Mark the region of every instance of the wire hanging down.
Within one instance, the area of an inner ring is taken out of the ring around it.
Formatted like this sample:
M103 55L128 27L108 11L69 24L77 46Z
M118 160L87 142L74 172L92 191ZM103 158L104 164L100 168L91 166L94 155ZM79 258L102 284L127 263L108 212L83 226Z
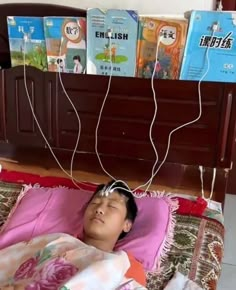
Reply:
M33 117L40 132L44 140L54 159L61 170L66 176L70 177L73 183L77 188L81 189L79 185L76 182L83 184L85 184L84 183L77 180L73 177L72 173L73 161L71 161L71 166L70 170L71 172L69 173L65 170L56 156L52 148L43 131L40 125L36 115L34 111L33 105L31 101L30 96L27 85L26 63L25 55L27 42L30 41L28 34L24 34L23 39L24 46L23 51L23 65L24 81L24 85L27 97L30 107ZM79 122L79 129L77 141L75 149L72 156L74 157L77 147L79 139L81 128L81 122ZM77 111L74 105L71 100L71 104L76 112L76 116L78 115ZM64 91L69 100L70 100L68 94ZM64 88L63 84L62 85Z

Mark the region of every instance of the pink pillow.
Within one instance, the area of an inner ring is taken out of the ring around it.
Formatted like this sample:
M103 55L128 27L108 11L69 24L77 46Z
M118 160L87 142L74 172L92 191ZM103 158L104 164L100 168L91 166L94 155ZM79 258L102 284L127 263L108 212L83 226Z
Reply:
M82 214L84 210L84 207L91 197L92 193L84 190L69 189L62 187L52 188L26 187L26 188L22 195L20 196L15 208L11 213L6 223L2 228L0 235L0 249L21 241L27 241L38 235L52 233L65 233L76 236L78 232L82 232Z
M175 223L174 213L177 209L177 201L162 193L153 193L153 197L149 197L137 198L136 201L138 208L138 215L130 233L124 238L117 242L116 250L123 250L132 253L135 257L138 260L142 263L145 269L150 271L159 269L160 257L163 259L168 249L168 245L172 242Z
M0 249L21 241L27 241L38 235L49 233L67 233L74 236L82 236L82 221L85 208L93 193L93 191L80 190L76 189L69 189L61 187L53 188L30 188L28 187L19 199L17 205L10 215L7 222L2 229L0 236ZM135 258L141 262L147 271L157 270L161 257L164 257L168 246L171 242L173 237L174 217L174 212L177 208L177 201L162 193L158 193L155 197L145 197L136 199L139 211L137 218L130 233L125 238L118 242L116 249L123 250L131 253Z

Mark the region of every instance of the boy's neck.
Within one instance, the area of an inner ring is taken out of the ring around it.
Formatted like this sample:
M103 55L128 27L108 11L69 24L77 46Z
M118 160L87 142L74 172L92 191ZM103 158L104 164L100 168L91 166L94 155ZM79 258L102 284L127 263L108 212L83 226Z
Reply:
M84 236L83 241L85 244L89 245L106 252L112 252L114 248L115 244L114 242L110 242L110 243L106 241L98 240L90 237Z

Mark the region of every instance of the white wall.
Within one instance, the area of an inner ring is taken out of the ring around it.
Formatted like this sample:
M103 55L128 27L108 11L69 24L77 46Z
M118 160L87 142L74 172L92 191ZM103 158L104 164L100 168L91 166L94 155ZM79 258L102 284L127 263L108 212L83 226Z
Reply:
M64 5L76 7L85 9L90 7L107 8L116 8L131 9L138 10L139 14L160 15L167 15L171 14L178 15L183 15L183 13L189 10L195 9L212 10L214 7L216 0L40 0L36 1L28 0L0 0L0 4L1 3L32 2L47 3Z

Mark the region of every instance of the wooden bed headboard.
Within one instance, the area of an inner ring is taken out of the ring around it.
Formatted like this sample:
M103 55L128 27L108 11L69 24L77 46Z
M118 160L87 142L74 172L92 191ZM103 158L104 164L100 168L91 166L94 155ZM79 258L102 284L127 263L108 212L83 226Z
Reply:
M180 187L184 184L190 188L197 188L200 192L200 181L198 169L198 164L207 167L205 174L205 185L209 190L211 182L212 168L217 168L216 199L223 201L227 179L227 170L231 165L235 134L236 114L236 84L202 82L201 86L202 106L202 116L197 122L173 134L169 154L166 162L154 182ZM111 89L103 113L99 131L99 139L98 148L107 169L121 178L126 178L132 172L146 180L150 173L155 157L149 138L149 127L153 116L154 108L153 96L151 88L151 80L134 78L114 77L111 83ZM11 15L42 16L54 15L85 16L85 11L68 7L44 4L1 4L0 9L0 64L3 68L0 83L0 92L3 98L0 109L6 113L4 132L7 141L18 148L46 147L33 121L31 112L27 110L23 114L19 114L23 108L29 107L23 84L23 72L22 67L9 69L10 61L6 21L6 16ZM78 126L74 112L64 94L56 73L42 72L30 67L27 70L27 81L36 105L37 114L51 144L59 154L64 155L72 150L76 140ZM98 116L108 83L108 78L103 76L62 74L63 84L81 116L82 126L82 132L75 163L80 169L91 171L98 170L99 166L94 152L94 134ZM153 140L157 147L160 162L165 154L169 134L171 130L197 117L199 112L198 82L166 80L155 80L156 97L158 105L158 110L153 131ZM18 112L14 118L12 112Z

